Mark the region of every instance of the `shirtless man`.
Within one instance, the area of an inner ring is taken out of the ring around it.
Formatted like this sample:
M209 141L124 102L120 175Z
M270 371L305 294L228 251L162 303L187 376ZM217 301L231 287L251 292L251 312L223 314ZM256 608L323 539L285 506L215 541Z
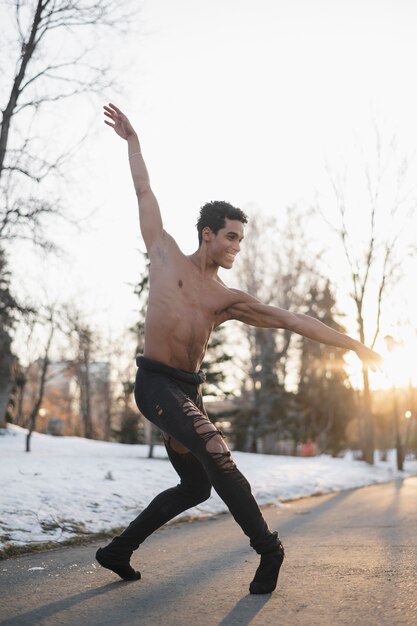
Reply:
M137 358L138 368L135 389L135 398L140 411L163 432L167 453L180 478L180 484L159 494L122 533L95 554L99 563L127 580L139 579L141 575L130 566L131 553L155 530L182 512L208 499L212 486L226 504L234 518L249 538L251 547L262 557L249 589L252 594L270 593L275 589L280 568L284 558L284 550L277 533L270 531L252 494L249 483L237 468L221 433L208 419L202 402L201 385L205 377L200 368L212 330L225 321L234 319L257 327L287 329L323 343L355 351L359 357L373 368L379 365L380 356L357 341L326 326L314 318L262 304L259 300L241 291L228 288L217 275L219 267L231 269L242 242L247 218L242 211L224 202L212 202L202 207L197 225L199 240L198 250L189 256L184 255L173 238L164 230L159 207L152 190L137 134L126 116L113 104L104 107L105 121L127 143L130 168L138 200L141 232L150 258L150 289L145 328L145 355Z

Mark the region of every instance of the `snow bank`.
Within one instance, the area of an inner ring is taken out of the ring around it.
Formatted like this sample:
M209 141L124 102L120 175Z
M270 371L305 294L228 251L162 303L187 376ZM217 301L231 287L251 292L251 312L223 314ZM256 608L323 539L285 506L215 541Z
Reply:
M0 549L7 544L24 545L36 542L62 541L83 533L88 534L127 525L154 496L162 490L176 484L178 477L168 461L163 446L156 446L156 459L147 459L148 448L144 445L128 445L95 441L74 437L57 437L33 433L30 453L24 452L26 430L11 425L7 430L0 430L1 484L0 507ZM387 462L378 462L374 467L350 458L336 459L323 455L312 458L262 455L234 452L233 456L238 467L247 476L259 504L279 503L285 500L389 481L397 477L417 474L417 461L406 461L406 472L399 473L395 468L395 455ZM225 511L226 507L215 493L208 501L188 511L188 515L197 517L210 515Z

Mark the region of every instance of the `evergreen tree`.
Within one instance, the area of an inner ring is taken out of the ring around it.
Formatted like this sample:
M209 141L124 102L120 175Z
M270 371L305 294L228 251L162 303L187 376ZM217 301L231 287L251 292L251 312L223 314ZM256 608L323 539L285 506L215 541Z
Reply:
M130 329L136 340L136 349L135 354L143 354L144 348L145 319L149 293L149 275L150 261L147 253L143 251L142 255L145 262L145 267L141 276L138 284L134 286L134 294L138 296L139 302L139 307L137 321L135 325Z
M251 218L245 230L245 242L238 262L241 268L239 282L242 289L266 304L271 304L292 312L300 311L308 287L317 276L317 258L307 233L306 216L295 207L291 207L279 221L269 217L262 217L259 213ZM242 401L238 419L236 420L235 443L236 448L255 452L276 453L278 441L293 438L292 428L293 424L294 402L288 387L292 348L296 340L293 333L286 329L276 330L259 328L243 325L242 330L248 342L249 354L241 395Z
M285 438L287 425L289 395L284 386L285 376L283 365L283 352L277 344L277 332L272 329L267 329L248 327L247 333L250 343L250 360L251 364L248 379L244 381L241 391L240 406L235 422L233 431L235 448L240 450L264 453L275 453L277 440Z
M12 368L14 360L11 348L11 343L12 339L10 333L16 320L17 313L22 310L10 290L10 273L7 267L7 260L4 252L0 247L0 427L4 427L6 423L6 414L13 386Z
M344 367L343 355L344 351L339 348L318 343L303 337L301 341L301 357L298 393L297 399L301 409L302 418L299 423L299 440L304 441L311 439L317 442L321 451L329 451L335 456L345 445L345 433L348 422L353 417L354 409L354 393L350 385ZM310 289L307 300L307 314L321 321L327 325L341 332L346 331L335 319L335 300L328 281L322 290L317 284Z
M228 353L227 348L225 331L224 327L218 326L212 333L208 345L207 351L201 367L205 373L206 377L206 381L204 385L204 394L218 397L227 396L228 394L224 387L227 377L224 365L232 360L232 355Z
M145 267L137 285L134 286L134 293L138 296L139 302L137 321L135 325L130 329L136 340L135 356L144 352L145 340L145 322L149 291L149 277L150 261L147 253L143 251L142 255L145 262ZM148 458L153 458L154 445L161 442L161 436L158 429L151 423L142 417L146 443L149 445ZM130 436L134 439L138 430L138 426L133 419L124 424L126 430L126 426L130 431ZM130 384L132 394L134 390L134 381ZM125 441L127 436L125 432L123 436Z

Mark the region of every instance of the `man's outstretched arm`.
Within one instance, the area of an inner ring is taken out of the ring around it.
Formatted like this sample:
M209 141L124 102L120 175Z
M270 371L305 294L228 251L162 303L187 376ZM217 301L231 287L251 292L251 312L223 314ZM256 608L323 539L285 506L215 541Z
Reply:
M335 330L316 319L307 315L295 313L273 306L266 305L244 293L246 302L237 303L228 309L228 319L235 319L256 327L286 329L321 343L354 351L363 362L371 367L374 371L381 367L382 357L377 353L351 337Z
M139 141L137 134L127 117L112 103L104 106L104 112L106 117L105 122L108 126L112 127L118 135L127 141L129 162L132 177L136 193L138 199L140 224L141 232L148 252L158 237L162 235L163 229L161 214L157 200L151 188L148 172L143 158Z

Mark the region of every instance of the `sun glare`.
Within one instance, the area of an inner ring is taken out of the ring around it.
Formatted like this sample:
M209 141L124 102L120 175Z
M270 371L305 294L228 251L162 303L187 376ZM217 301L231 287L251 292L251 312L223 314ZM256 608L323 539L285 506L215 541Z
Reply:
M417 387L417 370L416 365L417 343L417 331L411 327L405 331L402 327L392 334L381 335L374 348L383 358L382 371L373 372L369 370L370 387L374 390L388 390L394 387L401 388ZM346 369L351 383L355 389L362 389L363 385L361 362L351 351L345 354Z
M386 335L376 348L384 358L383 369L381 373L373 373L371 379L372 388L377 389L388 389L392 387L405 388L411 385L415 386L417 383L417 375L415 366L417 349L417 340L415 331L411 330L407 333L401 332L398 336L390 335Z

